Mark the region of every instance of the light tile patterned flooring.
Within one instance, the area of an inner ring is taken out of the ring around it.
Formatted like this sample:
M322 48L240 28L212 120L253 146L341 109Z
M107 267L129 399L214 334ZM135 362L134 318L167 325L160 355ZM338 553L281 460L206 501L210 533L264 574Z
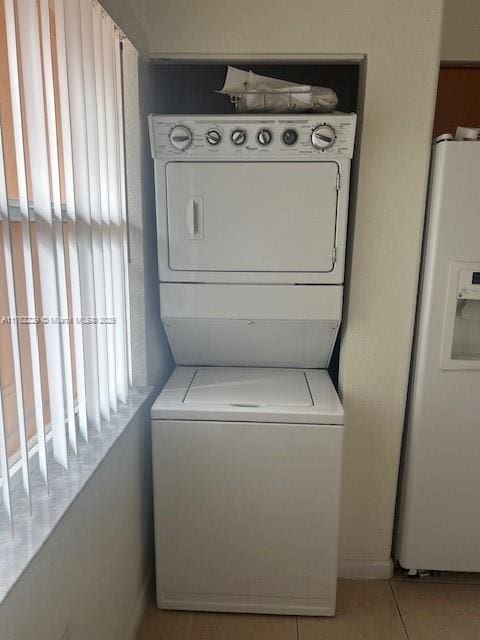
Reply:
M418 579L406 579L399 574L390 581L367 581L339 580L337 603L337 615L333 618L320 618L285 616L159 611L152 600L147 609L136 640L480 640L480 574L449 574Z

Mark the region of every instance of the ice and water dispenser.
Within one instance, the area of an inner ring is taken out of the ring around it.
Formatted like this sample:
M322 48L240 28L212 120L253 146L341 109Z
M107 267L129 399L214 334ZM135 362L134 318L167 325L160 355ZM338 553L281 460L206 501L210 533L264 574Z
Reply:
M458 262L452 262L450 266L450 274L445 315L442 356L442 369L480 369L480 263Z

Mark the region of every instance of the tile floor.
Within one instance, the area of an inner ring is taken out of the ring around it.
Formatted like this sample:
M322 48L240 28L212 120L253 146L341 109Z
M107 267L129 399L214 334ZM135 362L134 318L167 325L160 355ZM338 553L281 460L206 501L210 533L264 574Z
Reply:
M418 579L406 579L399 575L388 581L367 581L339 580L336 617L332 618L314 618L306 617L161 611L157 609L153 601L149 604L136 640L480 640L480 575L451 574Z

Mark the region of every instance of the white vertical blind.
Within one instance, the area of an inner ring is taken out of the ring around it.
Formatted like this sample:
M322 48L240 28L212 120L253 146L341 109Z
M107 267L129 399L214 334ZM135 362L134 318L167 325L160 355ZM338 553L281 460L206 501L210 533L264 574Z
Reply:
M115 32L115 44L114 48L115 62L115 74L116 96L118 120L119 160L121 202L121 224L123 248L124 277L125 295L128 301L130 298L129 289L128 266L128 237L127 214L127 200L125 170L124 137L124 130L123 111L121 107L123 103L122 75L121 60L121 33L116 29ZM130 385L132 384L132 365L130 311L129 306L125 308L126 312L126 339L128 380Z
M3 405L3 395L0 391L0 474L2 482L2 495L3 503L10 521L12 517L9 470L7 447L7 439ZM5 169L3 157L3 141L2 128L0 124L0 219L2 223L2 232L3 236L10 233L9 227L7 230L5 223L8 223L8 208L7 189ZM7 253L4 247L6 271L10 268L7 264ZM9 295L9 306L11 304ZM29 490L27 481L27 491ZM12 264L10 257L10 265Z
M41 41L43 54L42 59L45 83L45 103L48 127L47 128L50 163L50 174L52 194L53 214L53 231L58 272L57 277L60 313L62 318L68 318L68 297L62 222L60 172L59 173L57 131L55 101L54 97L55 93L53 74L50 24L49 5L48 0L40 0ZM74 404L72 366L70 354L70 325L66 323L61 323L61 341L64 373L65 395L69 442L75 452L77 451L77 445Z
M0 309L1 315L11 317L10 336L13 358L12 371L6 372L15 382L18 447L13 456L8 447L11 428L0 392L0 478L3 504L10 521L14 512L10 478L17 468L21 471L23 491L30 498L30 457L37 454L42 475L48 488L49 465L59 464L68 470L70 457L75 456L80 446L94 446L88 437L90 429L100 430L128 397L131 380L131 342L129 337L127 227L121 76L121 34L99 5L88 0L4 0L10 89L11 121L0 121L0 220L4 252L7 309ZM23 342L16 322L18 294L26 300L29 344ZM11 206L18 208L22 234L20 244L12 233ZM32 392L24 394L26 355L32 379ZM11 153L2 142L3 127L10 126L8 139L13 141ZM8 177L14 168L18 193L10 194ZM29 429L27 415L34 414L35 434ZM14 271L19 259L24 262L21 274Z
M12 522L12 513L11 496L8 459L7 452L6 432L3 405L3 398L0 393L0 471L2 483L2 494L3 504L10 522Z
M63 154L59 160L62 164L64 173L65 203L67 216L69 223L69 230L67 234L70 280L71 307L74 318L81 318L82 312L80 289L80 275L78 261L77 241L74 232L76 219L71 139L71 128L67 71L64 10L63 0L55 0L54 9L55 44L57 57L59 105ZM84 440L88 442L88 426L86 404L85 373L84 358L83 331L81 323L73 321L73 329L78 416L80 432Z
M96 325L87 321L96 317L93 250L92 241L92 221L90 209L90 193L86 114L86 102L83 63L80 0L68 0L64 5L68 87L70 99L70 113L75 206L76 212L76 231L79 267L82 316L85 321L83 332L87 417L90 425L99 430L101 424L99 390L98 358L97 353L98 342Z
M19 432L22 467L22 476L24 487L29 496L30 492L28 478L28 458L23 382L20 355L20 341L18 325L16 322L10 322L10 327L16 397L16 403ZM0 163L0 218L2 225L3 246L5 266L5 275L8 299L8 310L10 319L18 317L17 309L13 261L13 256L7 192L3 154ZM3 150L3 138L0 127L0 142Z
M103 240L102 225L99 139L94 52L93 23L93 11L91 0L80 0L81 28L83 59L83 72L85 92L85 115L90 195L90 211L91 219L93 274L96 315L101 318L106 317L105 280L104 275ZM97 324L97 333L99 402L101 418L107 422L110 418L110 409L108 383L108 361L106 324Z
M41 60L38 7L36 0L24 0L16 4L21 56L25 120L30 164L31 168L30 175L32 194L32 201L35 218L41 289L41 300L43 315L46 319L44 324L50 411L53 436L53 445L55 457L64 467L68 468L67 444L65 426L64 377L59 324L58 281L58 266L56 262L53 228L52 201L46 128L43 76Z
M124 272L125 267L124 262L122 224L121 179L120 169L119 136L115 71L115 27L111 21L102 20L102 29L105 91L107 149L108 174L110 203L110 219L113 291L113 304L116 321L115 346L117 397L120 402L126 402L128 386L126 328L126 298Z
M98 129L98 147L102 228L102 239L105 280L105 301L107 317L114 317L113 293L112 262L110 224L110 210L107 143L106 122L105 89L102 30L102 11L97 3L93 7L93 35L97 107ZM115 327L111 324L107 324L107 350L110 355L108 359L108 390L110 408L114 413L117 409L116 372L115 347Z
M27 303L27 313L32 318L37 316L34 284L32 250L31 242L26 168L24 146L19 69L19 62L17 52L17 41L13 0L4 0L6 30L7 38L8 61L13 131L19 206L21 220L22 242L22 249L25 272L25 291ZM36 426L41 451L39 457L40 466L45 482L48 480L47 476L46 459L44 455L45 429L43 411L43 398L42 394L38 334L37 328L33 323L29 323L29 337L33 384L34 406ZM26 473L28 462L22 448L22 472L25 491L29 494L28 480ZM24 433L26 441L26 425L18 423L22 438Z

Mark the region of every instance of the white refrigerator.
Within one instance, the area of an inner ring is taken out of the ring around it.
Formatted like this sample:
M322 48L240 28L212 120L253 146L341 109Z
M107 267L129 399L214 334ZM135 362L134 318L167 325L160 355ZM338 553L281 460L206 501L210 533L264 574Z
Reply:
M444 136L434 144L429 199L411 375L403 465L401 479L396 551L401 567L411 570L480 571L480 141L454 141Z

